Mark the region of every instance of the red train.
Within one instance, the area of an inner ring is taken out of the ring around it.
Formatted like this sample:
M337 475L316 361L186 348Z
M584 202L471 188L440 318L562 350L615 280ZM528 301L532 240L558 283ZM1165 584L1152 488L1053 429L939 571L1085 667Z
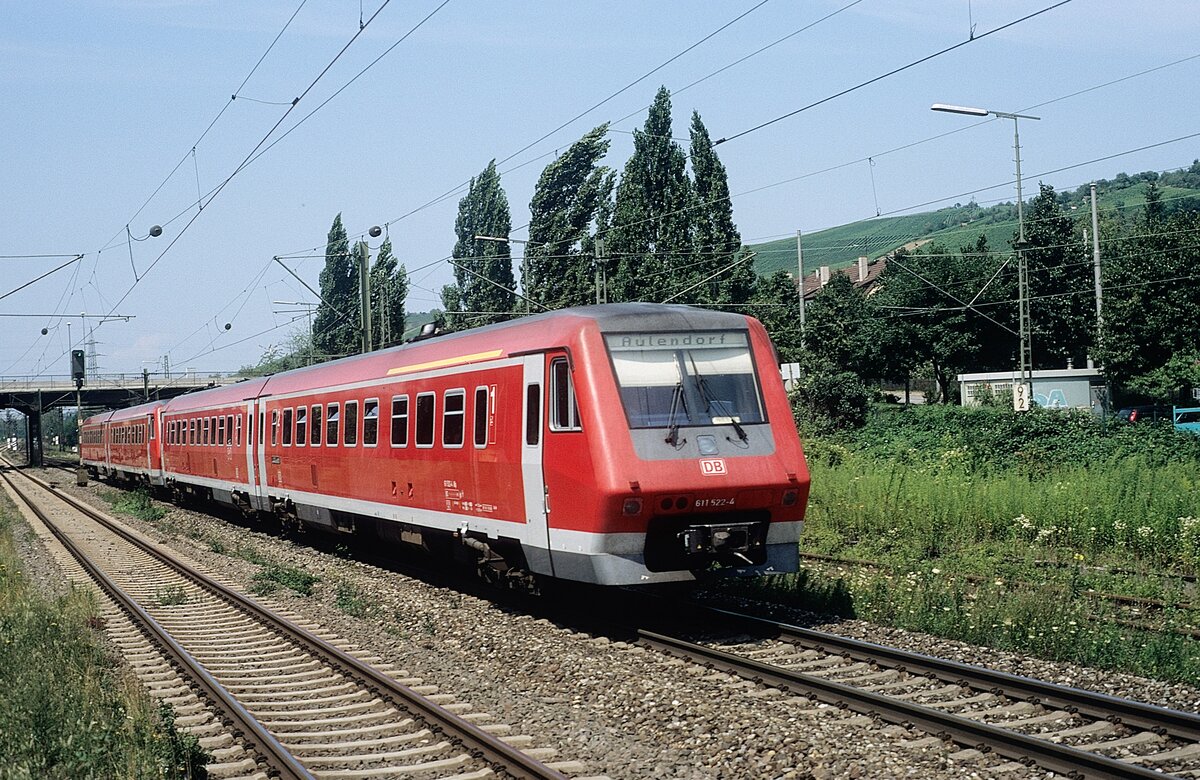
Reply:
M603 584L639 584L693 579L703 569L728 568L741 573L796 570L798 538L808 497L809 475L772 346L761 324L749 317L682 306L631 303L567 309L418 342L88 418L83 427L83 460L94 474L138 481L184 495L230 503L248 513L269 512L293 523L340 532L364 531L441 553L472 556L485 569L504 575L533 574Z

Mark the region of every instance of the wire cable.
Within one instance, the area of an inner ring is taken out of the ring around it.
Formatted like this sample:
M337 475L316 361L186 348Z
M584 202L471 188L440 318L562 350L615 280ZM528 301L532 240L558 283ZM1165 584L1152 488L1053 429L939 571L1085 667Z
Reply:
M744 136L865 87L929 61L993 34L1007 29L1071 2L1073 0L1061 0L1059 2L953 45L880 75L760 124L732 135L713 142L714 147Z

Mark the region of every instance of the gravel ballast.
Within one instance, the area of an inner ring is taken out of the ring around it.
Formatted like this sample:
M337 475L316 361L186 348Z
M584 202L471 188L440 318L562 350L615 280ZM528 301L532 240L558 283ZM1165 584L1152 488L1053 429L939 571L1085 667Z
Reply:
M912 731L813 703L622 643L574 631L483 599L232 524L203 513L176 508L155 524L121 518L222 575L253 588L253 576L264 568L246 557L300 568L320 578L309 598L281 590L272 595L293 611L317 621L348 640L511 725L516 733L533 735L535 746L557 748L559 759L580 761L588 774L621 778L840 778L911 777L934 778L1049 777L1045 771L1014 766L997 756L978 756ZM819 629L1194 712L1200 705L1200 689L1025 657L851 620L816 625ZM81 490L54 477L61 486L108 511L95 483Z

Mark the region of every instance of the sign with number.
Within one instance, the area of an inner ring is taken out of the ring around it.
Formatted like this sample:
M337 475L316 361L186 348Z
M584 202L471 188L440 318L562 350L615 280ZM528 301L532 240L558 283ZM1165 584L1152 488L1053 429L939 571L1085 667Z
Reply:
M1192 396L1194 400L1200 400L1200 387L1194 387L1192 390Z
M1028 383L1014 383L1013 388L1013 407L1014 411L1023 412L1030 410L1031 396L1030 387Z

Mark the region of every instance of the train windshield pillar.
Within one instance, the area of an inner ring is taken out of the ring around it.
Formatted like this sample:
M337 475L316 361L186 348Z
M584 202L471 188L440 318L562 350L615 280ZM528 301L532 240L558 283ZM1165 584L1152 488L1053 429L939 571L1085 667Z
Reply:
M765 422L761 395L746 332L701 332L691 333L644 333L610 334L605 337L630 428L659 428L734 424L738 426Z

